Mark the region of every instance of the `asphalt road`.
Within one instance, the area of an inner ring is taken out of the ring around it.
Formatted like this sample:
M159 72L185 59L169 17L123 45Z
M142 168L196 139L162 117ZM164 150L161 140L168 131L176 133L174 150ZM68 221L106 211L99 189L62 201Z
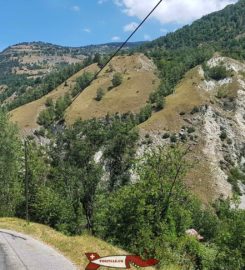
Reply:
M76 270L76 267L68 260L63 256L53 249L38 241L31 238L31 237L12 231L0 229L0 270Z

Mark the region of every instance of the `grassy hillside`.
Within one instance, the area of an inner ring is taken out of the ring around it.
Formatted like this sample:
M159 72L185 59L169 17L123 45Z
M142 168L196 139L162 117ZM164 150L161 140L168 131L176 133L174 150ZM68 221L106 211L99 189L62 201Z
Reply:
M141 108L145 105L150 93L154 91L158 85L158 79L156 75L156 69L153 63L146 57L140 54L137 54L132 56L120 56L115 58L108 67L88 88L84 90L66 111L65 120L69 123L73 123L77 118L88 119L95 117L103 117L108 113L113 114L117 112L121 113L125 113L129 111L135 112L139 112ZM55 100L69 92L71 92L75 84L76 79L81 76L84 72L95 72L99 68L94 64L82 70L67 80L67 87L64 83L42 98L27 104L16 109L11 112L11 120L17 123L22 131L27 132L38 128L37 119L40 112L44 109L47 98L51 98ZM122 84L112 89L111 90L113 74L118 72L121 73L123 77ZM101 88L106 92L101 101L95 101L96 93L99 88Z
M39 114L45 107L46 100L49 98L56 100L60 97L64 96L66 93L72 90L75 84L77 78L81 76L85 72L94 72L98 70L98 66L94 64L80 71L67 80L67 87L64 82L63 84L59 86L47 95L37 100L17 108L10 113L11 115L11 120L16 123L23 132L33 130L37 128L38 128L37 119L37 118Z
M188 112L192 110L195 106L199 106L205 104L208 99L208 95L204 91L200 91L197 86L199 82L200 84L201 78L198 72L198 68L195 68L187 73L180 83L177 86L174 93L166 97L166 103L164 109L156 113L149 119L147 121L140 125L140 129L144 130L145 132L154 131L154 132L165 130L171 132L178 132L185 123L183 119L180 114L183 112Z
M157 76L155 75L156 69L153 63L145 56L141 54L137 54L132 56L120 56L115 58L104 72L84 91L80 95L67 110L65 118L68 123L73 123L76 119L80 118L84 120L96 117L104 117L107 113L111 114L120 113L125 113L130 111L135 113L140 111L141 108L145 105L150 93L157 88L158 82ZM121 85L110 90L111 88L113 75L117 72L121 73L123 77L123 81ZM103 89L105 93L101 101L95 101L96 93L99 88Z

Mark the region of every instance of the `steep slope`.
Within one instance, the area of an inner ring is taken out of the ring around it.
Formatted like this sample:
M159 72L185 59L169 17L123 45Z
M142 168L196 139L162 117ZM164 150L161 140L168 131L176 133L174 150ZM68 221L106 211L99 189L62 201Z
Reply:
M227 71L230 76L221 80L214 80L206 76L205 72L201 66L195 68L186 74L184 78L177 87L175 93L166 98L166 108L155 114L147 121L139 126L143 139L146 133L151 135L154 145L179 142L187 142L191 144L194 151L191 157L192 162L196 160L194 168L189 174L187 178L187 182L192 189L202 200L207 202L221 196L226 197L230 195L232 190L230 185L227 180L231 169L235 167L239 168L243 168L245 155L244 150L245 128L245 122L244 118L245 112L245 78L244 73L245 67L245 63L228 58L217 56L208 61L208 67L225 66ZM170 135L169 139L166 134Z
M239 0L236 4L227 6L225 9L208 15L194 22L193 24L185 26L173 33L168 34L164 37L159 38L152 42L147 44L146 47L151 48L158 46L162 46L168 49L177 49L181 47L193 47L202 46L206 43L211 44L216 46L227 47L237 39L243 39L245 31L245 0Z
M41 111L45 108L45 104L48 98L50 98L55 101L56 100L72 90L75 84L77 78L79 77L86 72L96 72L98 69L98 65L94 64L82 70L81 70L66 81L66 85L64 82L63 84L59 86L47 95L37 100L22 106L10 112L11 118L11 120L17 124L24 134L34 130L38 128L37 119L38 116Z
M157 87L158 80L155 74L156 70L155 66L145 55L137 54L132 56L120 56L115 58L107 69L100 75L98 79L93 82L91 86L84 90L80 95L67 110L65 118L68 123L73 123L76 119L80 118L84 120L96 117L104 117L107 113L111 114L120 113L125 113L130 111L136 113L145 105L150 93ZM113 74L118 72L124 75L122 84L117 87L110 90ZM102 100L98 102L95 99L98 88L102 88L105 92L105 95Z
M103 117L108 113L113 114L118 113L125 113L130 111L137 112L145 105L150 93L157 87L158 79L154 73L156 73L156 69L153 63L148 58L141 54L137 54L132 56L122 56L116 57L104 72L87 88L83 91L67 110L65 116L65 121L69 124L80 118L84 120L96 117ZM37 118L40 112L44 109L47 98L50 98L54 100L72 91L75 84L76 79L87 71L94 72L99 69L95 64L82 70L67 80L67 87L64 83L42 98L27 104L11 111L11 120L17 123L23 132L29 132L38 129ZM123 81L121 85L110 90L113 75L118 72L123 74ZM106 93L101 101L95 101L96 93L99 88L103 88Z
M34 91L39 88L43 88L45 81L49 79L52 75L57 76L62 73L61 77L65 77L65 69L71 69L75 66L81 66L91 61L97 53L106 57L106 55L115 51L121 44L119 43L111 43L99 45L91 45L83 47L67 47L41 42L26 42L11 46L0 53L0 106L6 106L13 109L41 97L38 95L30 99L30 95L35 96ZM128 50L142 44L142 42L136 42L134 43L130 43L125 46L124 50Z

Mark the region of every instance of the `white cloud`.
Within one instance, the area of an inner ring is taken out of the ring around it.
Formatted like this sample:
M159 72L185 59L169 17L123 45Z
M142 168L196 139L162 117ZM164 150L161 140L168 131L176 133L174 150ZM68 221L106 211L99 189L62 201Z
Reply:
M134 22L131 23L126 25L125 25L123 29L125 33L126 32L131 32L135 30L139 25L138 23Z
M147 41L151 41L152 39L150 35L146 34L144 34L144 40Z
M156 19L162 23L178 23L182 24L184 23L188 23L212 12L217 11L222 9L229 4L233 4L239 0L168 0L164 0L158 8L151 16ZM148 13L160 0L114 0L114 3L122 8L124 13L125 13L129 16L137 17L141 19L145 17Z
M113 36L111 40L115 42L122 40L121 39L121 38L117 36Z
M84 28L83 30L84 32L91 33L91 29L89 28Z
M79 12L80 11L80 7L78 6L73 6L71 9L76 12Z

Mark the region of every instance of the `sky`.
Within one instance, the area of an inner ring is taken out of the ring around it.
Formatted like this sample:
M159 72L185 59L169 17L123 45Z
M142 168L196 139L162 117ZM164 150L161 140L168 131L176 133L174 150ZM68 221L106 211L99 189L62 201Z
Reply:
M159 0L0 0L0 51L8 46L22 42L42 41L65 46L83 46L85 45L124 41L140 22ZM237 0L164 0L159 7L131 41L136 41L151 40L164 35L177 29L205 15L223 8L229 4L237 3Z

